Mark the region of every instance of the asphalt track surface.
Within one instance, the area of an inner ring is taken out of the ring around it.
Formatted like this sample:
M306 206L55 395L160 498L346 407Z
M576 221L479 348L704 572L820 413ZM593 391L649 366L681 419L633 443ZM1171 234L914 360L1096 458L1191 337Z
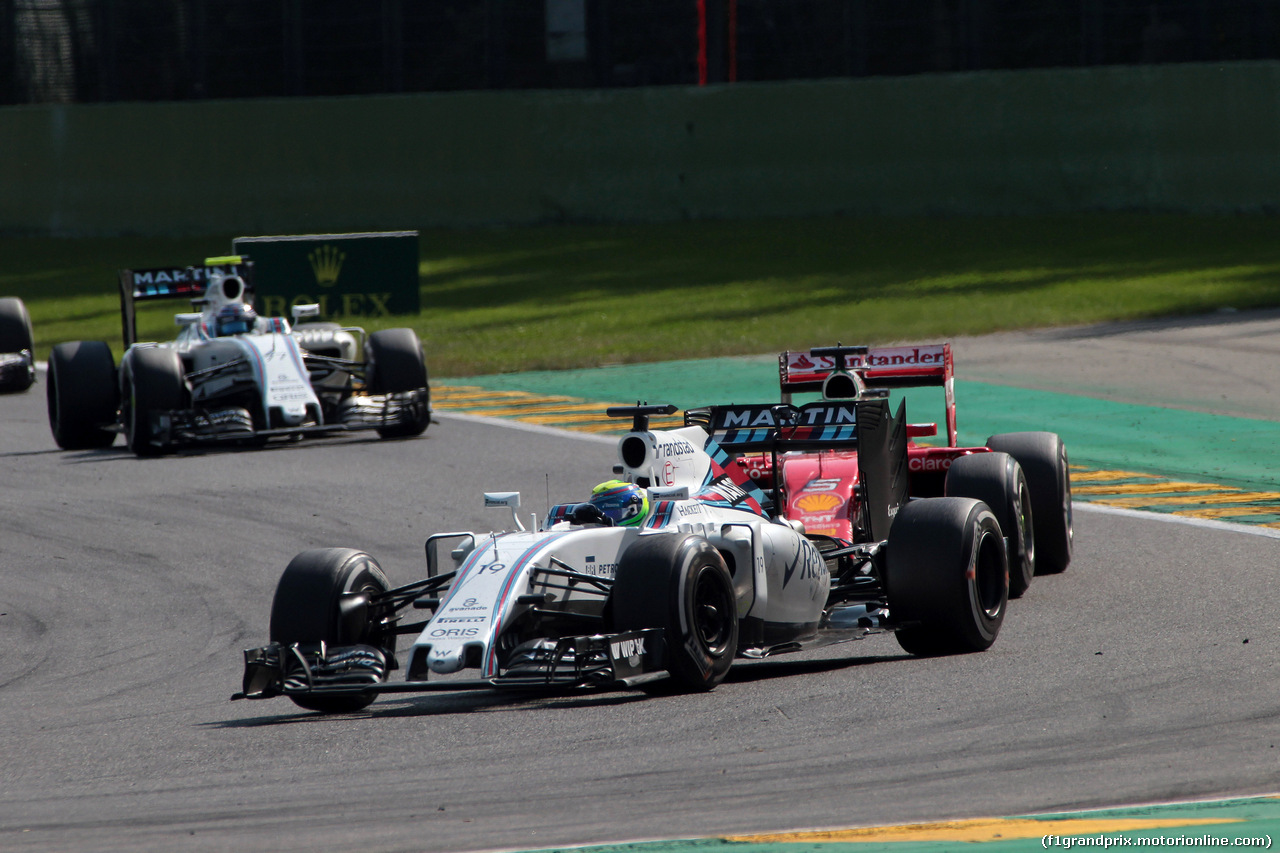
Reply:
M0 466L6 483L0 572L0 850L279 850L459 851L530 848L1028 813L1273 791L1280 757L1280 694L1276 694L1280 541L1234 529L1202 528L1152 518L1083 511L1076 513L1076 558L1066 574L1039 579L1013 604L998 643L984 654L929 660L908 658L889 635L800 655L738 665L710 695L666 697L608 693L552 697L483 693L387 697L360 714L323 718L283 701L229 702L241 679L241 649L264 642L271 595L283 565L302 548L341 544L369 550L399 583L421 577L422 541L431 531L503 527L509 518L481 507L481 491L521 489L528 512L588 491L613 464L611 442L443 416L422 439L394 442L355 437L287 445L254 452L207 452L138 461L123 450L67 454L53 449L40 385L29 394L0 398Z

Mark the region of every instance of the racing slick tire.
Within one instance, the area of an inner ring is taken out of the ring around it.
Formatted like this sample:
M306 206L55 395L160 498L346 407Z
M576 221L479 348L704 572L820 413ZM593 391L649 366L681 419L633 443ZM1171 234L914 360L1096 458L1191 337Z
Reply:
M367 606L346 610L340 607L343 594L376 594L388 591L392 586L377 561L367 553L348 548L325 548L303 551L293 558L280 578L272 603L269 631L271 642L284 644L322 642L331 646L372 645L394 655L394 634L387 637L375 634L369 625ZM373 691L337 696L290 695L290 699L301 708L327 713L346 713L362 710L376 699Z
M102 341L61 342L52 348L48 362L46 389L49 422L56 444L63 450L83 450L109 447L116 438L115 426L119 409L116 369L110 347Z
M122 364L122 411L128 448L139 457L160 455L167 448L158 443L151 415L159 411L171 411L187 407L187 390L181 357L175 350L161 347L147 347L132 349Z
M422 346L416 333L407 327L375 331L369 335L367 346L368 376L369 391L373 394L393 394L418 392L419 398L413 409L413 416L404 422L378 428L379 435L384 438L397 438L421 435L430 424L429 386Z
M1020 598L1033 580L1035 569L1035 542L1030 492L1024 473L1017 461L1005 452L975 453L955 459L948 471L945 483L945 496L976 498L986 503L996 517L1008 544L1009 578L1009 598Z
M1030 489L1036 552L1036 575L1060 574L1069 566L1073 552L1073 524L1070 476L1065 445L1057 434L1048 432L1022 432L990 436L986 444L991 450L1005 452L1017 459L1023 469Z
M0 353L18 353L25 350L30 354L34 354L34 339L30 317L22 300L15 297L0 298ZM14 371L0 386L0 393L28 391L34 380L34 370L29 364L27 369Z
M901 648L914 655L931 656L974 652L988 649L997 637L1008 607L1008 560L997 518L985 503L972 498L944 497L910 501L897 515L889 533L885 584L890 613L895 622L906 624L895 633Z
M668 687L691 692L710 691L724 679L736 654L738 638L737 608L732 578L722 556L705 538L691 534L672 533L639 537L619 559L611 600L612 618L617 632L654 628L663 628L665 641L664 661L671 678L669 684L656 683L653 689L660 691Z

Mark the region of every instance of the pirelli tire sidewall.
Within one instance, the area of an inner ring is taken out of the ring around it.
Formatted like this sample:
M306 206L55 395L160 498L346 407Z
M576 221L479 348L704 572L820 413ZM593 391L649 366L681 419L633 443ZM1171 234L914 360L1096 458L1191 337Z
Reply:
M1036 575L1061 574L1072 560L1074 539L1070 472L1065 444L1057 434L1049 432L1030 431L995 435L988 439L987 446L994 451L1005 452L1016 458L1023 469L1030 490L1036 543Z
M666 668L676 689L688 691L709 691L722 682L737 652L738 620L732 578L722 556L705 538L692 534L670 533L641 536L620 558L610 605L615 627L618 632L656 627L664 630Z
M366 376L369 392L376 395L414 395L415 402L410 414L405 420L377 429L382 438L405 438L421 435L430 425L430 397L428 376L422 345L415 331L407 328L394 328L372 332L369 336L366 348L367 371Z
M1008 560L997 518L985 503L971 498L945 497L911 501L899 512L890 531L884 581L892 620L904 626L897 631L898 642L907 652L919 655L958 654L985 650L994 643L1005 617L1008 599Z
M155 432L152 418L156 413L187 408L189 395L182 360L177 351L167 347L141 347L131 349L121 363L121 403L126 439L129 449L139 456L155 456L169 449L160 443L163 438Z
M974 498L985 502L996 516L1008 546L1010 598L1020 598L1029 587L1035 572L1035 549L1034 520L1029 485L1018 461L1006 453L993 451L977 453L955 459L946 474L945 496Z
M271 641L288 644L300 642L324 642L332 645L383 644L383 638L374 636L367 619L342 615L339 606L341 596L353 592L378 593L390 590L390 583L377 561L365 552L348 548L324 548L304 551L295 556L281 576L272 603L269 632Z

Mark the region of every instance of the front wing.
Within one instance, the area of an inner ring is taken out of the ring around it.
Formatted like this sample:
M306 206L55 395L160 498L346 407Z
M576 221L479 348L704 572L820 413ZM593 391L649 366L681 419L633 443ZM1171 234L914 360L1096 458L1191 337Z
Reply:
M23 388L29 387L34 379L34 364L30 351L24 350L18 353L0 353L0 388L7 388L11 386Z
M333 646L323 643L274 644L245 651L243 690L231 699L265 699L280 696L402 693L501 688L552 689L626 689L669 676L662 666L665 648L661 629L645 629L625 633L558 638L542 641L496 677L488 679L386 682L386 673L393 667L383 650L369 645Z
M207 444L263 438L319 435L393 427L418 420L430 413L428 394L423 390L367 398L372 402L348 409L341 421L264 429L255 429L252 420L244 409L229 407L225 409L186 409L151 413L153 443L161 447Z

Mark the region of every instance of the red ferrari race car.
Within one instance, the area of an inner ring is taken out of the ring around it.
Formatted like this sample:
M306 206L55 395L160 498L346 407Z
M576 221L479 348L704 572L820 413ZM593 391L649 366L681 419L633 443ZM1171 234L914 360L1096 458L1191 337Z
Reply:
M1011 598L1023 595L1035 574L1054 574L1065 570L1072 556L1073 534L1070 478L1065 446L1057 433L1021 432L992 435L982 447L960 447L957 437L953 355L949 344L880 347L852 346L819 347L805 352L782 352L778 358L782 402L790 404L793 394L818 393L825 400L851 400L888 396L893 389L934 386L943 388L946 445L916 442L939 435L937 423L905 423L908 442L907 464L908 492L911 497L958 496L976 498L988 504L998 519L1008 545ZM806 532L857 541L865 527L867 476L859 470L857 454L837 451L750 454L742 459L761 488L774 490L780 515L803 524Z

